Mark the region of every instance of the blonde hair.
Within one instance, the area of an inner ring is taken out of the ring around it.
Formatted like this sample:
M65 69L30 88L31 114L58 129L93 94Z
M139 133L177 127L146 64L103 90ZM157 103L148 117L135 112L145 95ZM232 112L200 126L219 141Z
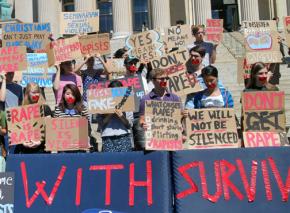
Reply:
M27 105L32 104L30 98L29 99L29 94L30 92L35 90L39 92L40 93L40 97L38 101L38 103L44 104L45 100L43 96L40 88L39 85L33 82L30 83L28 83L26 88L23 101L22 105Z
M154 69L150 72L149 76L150 78L150 80L151 80L157 77L161 76L165 74L167 74L166 71L166 70L158 68Z

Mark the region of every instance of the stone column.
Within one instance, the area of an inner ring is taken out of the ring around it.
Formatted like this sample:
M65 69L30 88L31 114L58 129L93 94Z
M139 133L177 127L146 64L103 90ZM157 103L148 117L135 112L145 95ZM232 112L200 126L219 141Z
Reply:
M241 13L242 21L255 21L259 20L259 13L258 0L241 0Z
M284 28L283 24L285 15L286 17L287 15L287 4L286 0L278 0L280 1L276 1L277 17L279 17L278 29L279 31L283 31Z
M195 25L199 25L206 24L206 20L212 18L211 11L211 1L209 0L192 0L194 1L193 5L194 5L193 9L194 23Z
M25 23L32 23L33 21L33 0L25 0L27 1L21 0L16 0L15 3L15 18Z
M75 11L89 11L96 10L97 6L96 5L96 0L75 0Z
M170 19L170 1L168 0L153 0L151 1L152 15L153 29L159 29L163 30L163 29L171 26Z
M113 17L113 27L114 31L113 35L113 39L117 39L126 37L127 36L132 33L132 24L131 26L132 20L131 22L132 17L132 13L130 3L131 5L131 0L114 0L112 1Z
M51 25L51 29L53 34L53 38L57 38L60 36L59 31L60 26L59 25L60 12L62 11L62 6L59 0L48 0L50 1L44 0L38 0L38 22L43 23L50 23Z

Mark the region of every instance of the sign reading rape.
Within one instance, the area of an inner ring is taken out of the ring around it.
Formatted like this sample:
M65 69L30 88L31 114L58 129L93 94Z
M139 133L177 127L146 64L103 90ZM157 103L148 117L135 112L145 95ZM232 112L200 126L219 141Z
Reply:
M63 151L84 150L89 150L88 141L88 122L87 118L45 118L46 130L46 136L45 151Z
M7 213L13 213L14 211L14 192L15 184L14 182L15 176L14 172L3 172L1 173L0 174L0 212Z
M48 65L51 66L56 64L60 64L62 62L69 61L83 57L81 50L81 45L78 36L73 36L75 37L65 39L61 39L51 42L47 47L48 61Z
M164 51L163 44L160 33L159 32L154 30L149 30L151 31L146 31L141 33L130 35L132 36L127 37L126 42L126 46L128 49L128 53L130 56L134 56L140 59L141 62L147 62L160 57L163 53Z
M89 112L93 114L96 113L103 114L114 113L115 109L119 109L123 111L124 112L131 112L135 111L135 107L134 102L135 102L133 88L131 87L126 88L124 87L116 87L114 88L90 89L87 91L88 103L88 108Z
M221 42L223 38L223 19L207 19L206 22L206 30L205 28L206 34L206 40L208 41L217 42Z
M188 110L188 116L186 122L188 138L187 143L188 149L195 149L218 148L234 148L240 147L236 126L234 109L226 108L217 108L215 109L210 109Z
M282 132L254 132L248 131L250 132L243 132L243 136L244 142L245 147L261 147L280 146L289 146L289 142L286 133Z
M80 36L79 39L81 47L81 51L84 57L88 55L88 54L93 55L95 54L106 55L111 53L110 44L110 40L108 32L103 34L99 34L87 35Z
M45 48L49 43L50 42L49 37L51 32L51 28L50 23L11 23L7 24L3 24L2 27L2 33L3 45L4 47L13 46L25 46L30 48L34 50L44 50Z
M44 141L44 115L43 106L36 104L31 105L25 105L25 106L9 108L6 110L7 116L8 133L10 145L15 145L30 141L30 140L35 141Z
M146 133L145 131L146 143L146 150L179 150L183 149L182 135L181 114L181 102L175 102L155 101L151 100L145 102L145 121L148 126Z
M61 12L60 25L60 34L82 34L94 32L98 32L99 30L99 10L95 10L97 11L91 11L71 12Z
M22 46L14 46L12 47L6 47L0 48L0 72L13 72L27 69L26 49L26 47Z
M288 17L284 17L284 24L285 32L284 30L285 34L286 41L288 48L290 45L290 16L286 16Z
M246 48L246 58L248 63L251 64L255 63L259 61L266 63L277 63L281 62L282 56L280 50L280 46L278 40L279 35L276 29L276 22L273 20L269 21L243 21L244 29L244 33Z
M194 41L193 37L191 33L191 26L189 25L180 25L176 26L173 26L166 29L165 30L165 35L163 38L166 45L169 50L175 47L183 47L193 43Z

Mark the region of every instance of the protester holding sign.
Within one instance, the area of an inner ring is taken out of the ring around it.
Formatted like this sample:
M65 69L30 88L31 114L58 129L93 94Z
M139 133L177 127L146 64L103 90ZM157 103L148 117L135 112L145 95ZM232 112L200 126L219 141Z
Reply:
M7 127L6 116L5 111L0 110L0 146L2 158L3 157L5 158L7 155L7 151L5 145L5 141L4 137L7 133Z
M122 112L122 110L116 108L115 113L107 114L100 114L97 119L101 130L102 144L102 152L125 152L132 151L133 147L132 146L132 141L131 132L133 117L133 112ZM108 87L111 88L120 87L124 87L120 81L115 80L110 83Z
M211 65L202 69L202 76L207 89L204 90L198 93L194 96L194 99L188 99L185 105L187 109L212 108L223 108L223 107L227 108L231 108L235 105L234 104L231 93L225 89L218 86L218 72L217 68Z
M23 106L31 104L35 104L44 101L44 97L42 95L41 89L38 84L34 83L29 83L26 88L25 94L24 95ZM17 154L26 154L39 153L43 153L45 148L45 141L39 141L29 140L31 141L27 141L22 144L16 145L16 147L14 153ZM52 116L51 108L47 105L43 105L44 115L44 116L48 117Z

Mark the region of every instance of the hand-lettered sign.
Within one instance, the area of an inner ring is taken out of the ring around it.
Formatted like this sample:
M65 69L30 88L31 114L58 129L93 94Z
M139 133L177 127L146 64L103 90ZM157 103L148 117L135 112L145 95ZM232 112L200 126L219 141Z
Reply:
M30 48L34 50L44 50L45 48L49 43L50 42L49 37L51 33L51 28L50 23L10 23L6 24L2 24L2 33L3 45L4 47L13 46L25 46Z
M165 34L163 37L166 46L169 50L175 47L184 47L194 42L194 39L191 32L191 26L189 25L179 25L177 26L173 26L166 29L165 30Z
M187 49L181 48L179 48L179 50L172 52L168 54L152 60L151 63L153 69L161 68L162 69L166 70L167 74L169 75L177 72L182 70L186 70L185 64L187 60L188 54L188 53Z
M288 47L290 47L290 16L286 16L288 17L284 17L284 29L286 42Z
M44 141L44 115L43 106L36 104L27 105L18 107L9 108L6 110L7 116L8 133L9 139L9 145L15 145L30 141Z
M206 39L207 41L211 41L217 43L221 42L223 38L223 19L207 19L206 22L206 24L207 22L205 31L206 35Z
M88 135L88 122L87 118L79 117L73 118L45 118L46 131L45 136L46 134L45 151L59 151L82 150L89 150Z
M264 131L285 132L285 122L284 99L285 95L284 92L278 92L266 91L264 92L261 91L257 92L244 92L242 96L243 109L244 123L243 122L244 127L244 131Z
M188 116L186 120L187 134L188 138L187 143L187 148L192 149L220 148L231 148L240 146L237 131L235 117L234 109L226 108L215 108L213 109L205 109L189 110Z
M148 126L148 128L145 133L146 143L146 150L179 150L183 149L182 133L181 116L181 102L171 102L150 100L145 102L145 121Z
M81 51L83 55L84 56L98 54L98 53L101 55L106 55L111 53L110 44L110 38L108 33L103 33L105 34L100 34L86 35L80 36L79 39L81 46Z
M266 63L277 63L281 62L282 54L281 56L280 47L278 41L279 35L276 29L276 22L272 20L270 21L243 21L244 28L244 32L246 48L246 57L249 64L255 63L259 61Z
M118 79L117 80L121 82L124 88L125 87L132 87L134 92L135 100L135 110L133 110L137 112L139 110L140 102L140 101L145 94L143 81L141 75L136 76ZM105 88L108 88L108 86L110 83L110 81L102 81L95 84L90 84L88 88L88 89L97 90Z
M124 65L124 59L120 59L116 58L117 59L113 58L115 59L107 59L106 66L107 64L107 68L110 73L112 73L112 77L113 79L117 79L123 76L125 76L126 72L126 67Z
M10 47L6 47L0 48L0 72L13 72L17 71L26 70L27 68L26 48L27 47L21 46L12 46Z
M81 50L81 44L80 44L78 36L73 36L75 37L64 39L60 39L52 42L47 46L48 62L48 66L52 66L56 64L60 64L61 62L70 61L74 59L82 58L83 56Z
M254 132L248 131L250 132L243 132L243 136L244 142L245 147L261 147L280 146L289 146L289 142L286 133L280 132L281 133L271 132Z
M4 213L13 213L14 211L14 195L15 185L14 180L15 176L14 172L1 172L0 175L0 211Z
M130 56L134 56L140 59L141 62L147 62L159 57L163 54L164 50L163 44L160 33L159 32L154 30L149 30L151 31L147 31L129 36L126 40L126 46L128 49L128 53Z
M124 112L131 112L135 111L135 107L134 102L135 104L133 87L116 87L114 88L90 89L87 91L88 103L88 108L89 112L93 114L97 113L102 114L114 113L115 109L119 109L123 111Z
M97 11L90 11L70 12L61 12L60 19L60 34L82 34L94 32L98 32L99 30L99 10L95 10Z

